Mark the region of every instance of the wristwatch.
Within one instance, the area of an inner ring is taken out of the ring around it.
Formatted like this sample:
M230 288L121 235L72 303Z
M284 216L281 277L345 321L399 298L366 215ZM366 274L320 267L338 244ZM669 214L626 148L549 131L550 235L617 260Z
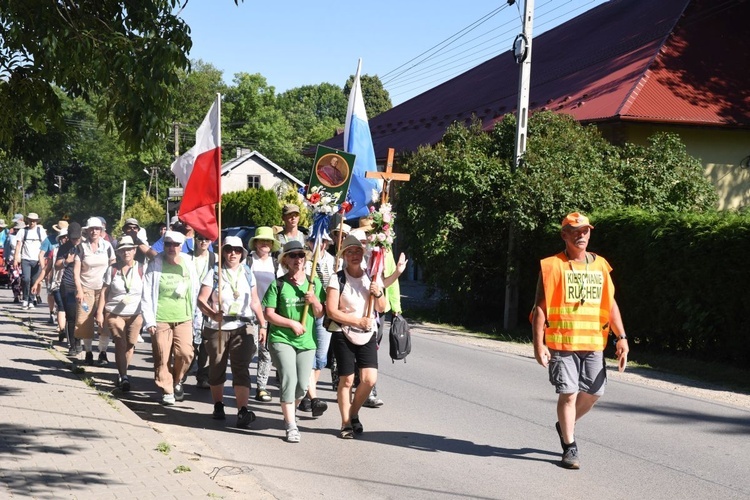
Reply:
M617 337L616 335L617 341L625 339L627 339L627 335L624 333L623 333L618 336Z
M378 295L374 295L375 298L381 298L383 296L383 292L382 289Z

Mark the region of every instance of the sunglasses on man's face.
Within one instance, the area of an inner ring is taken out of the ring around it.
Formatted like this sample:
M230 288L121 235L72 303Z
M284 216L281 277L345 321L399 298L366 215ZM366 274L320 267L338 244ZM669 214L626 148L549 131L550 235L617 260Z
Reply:
M294 252L296 253L291 253L287 254L288 257L292 259L301 259L306 257L304 256L306 256L304 252Z
M138 229L138 226L130 225L128 225L123 228L127 231L136 230Z
M180 243L172 242L166 242L165 245L167 247L177 247L182 245Z

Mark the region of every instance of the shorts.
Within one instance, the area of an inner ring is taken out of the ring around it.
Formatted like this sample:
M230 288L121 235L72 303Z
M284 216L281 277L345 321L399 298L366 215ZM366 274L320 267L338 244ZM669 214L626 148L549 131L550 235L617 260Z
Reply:
M551 356L549 363L549 381L556 389L556 394L571 394L579 392L584 392L594 396L600 396L604 394L607 378L604 356L602 351L562 351L550 350Z
M256 350L256 342L253 333L255 329L251 326L241 326L240 328L229 330L222 330L220 336L218 330L205 327L202 333L203 340L209 360L208 375L209 386L224 385L226 379L227 364L231 365L232 379L232 386L250 387L251 381L249 370L250 363Z
M366 368L378 369L376 334L374 333L369 341L363 345L356 345L347 339L343 332L333 332L331 342L335 357L339 376L346 376L354 374L357 368L361 369Z

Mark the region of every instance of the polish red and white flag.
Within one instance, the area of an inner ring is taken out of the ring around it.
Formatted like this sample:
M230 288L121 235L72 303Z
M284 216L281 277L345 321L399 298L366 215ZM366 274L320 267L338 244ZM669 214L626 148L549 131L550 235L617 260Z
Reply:
M183 197L180 205L179 218L203 236L211 240L217 239L219 235L219 229L216 216L215 205L221 202L221 138L220 97L218 93L216 99L196 133L196 143L192 148L176 159L171 166L171 170L184 188Z

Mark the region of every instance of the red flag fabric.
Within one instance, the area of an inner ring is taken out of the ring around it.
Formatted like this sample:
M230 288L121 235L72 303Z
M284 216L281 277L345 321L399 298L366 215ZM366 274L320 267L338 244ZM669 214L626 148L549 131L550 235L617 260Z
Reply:
M200 234L212 240L218 239L219 231L214 205L221 202L221 190L220 101L218 96L196 133L196 143L191 149L181 156L172 164L171 169L184 188L183 198L180 207L179 218Z

